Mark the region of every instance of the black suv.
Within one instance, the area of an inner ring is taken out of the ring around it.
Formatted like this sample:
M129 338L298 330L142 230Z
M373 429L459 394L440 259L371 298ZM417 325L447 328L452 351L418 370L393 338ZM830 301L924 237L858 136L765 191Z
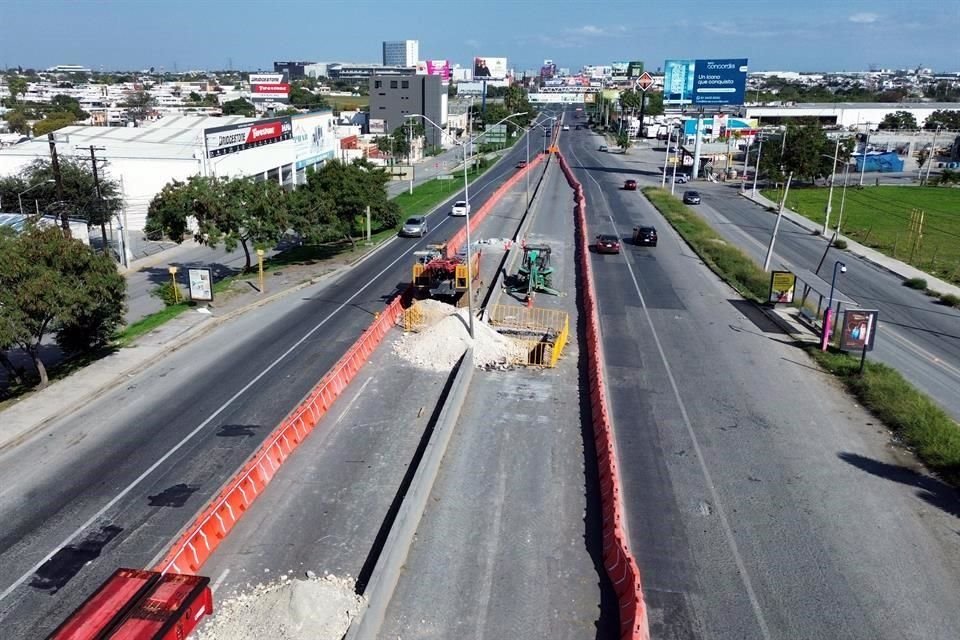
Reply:
M657 245L658 237L656 229L651 226L639 226L634 229L633 242L635 245L642 246L649 246L656 247Z

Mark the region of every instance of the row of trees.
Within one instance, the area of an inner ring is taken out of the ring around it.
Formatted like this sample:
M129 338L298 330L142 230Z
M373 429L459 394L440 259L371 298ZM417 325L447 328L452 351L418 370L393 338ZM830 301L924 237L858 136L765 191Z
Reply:
M400 211L397 204L387 199L385 187L390 178L386 172L365 161L357 160L349 164L333 161L314 171L308 171L305 184L289 192L273 181L257 181L252 178L227 178L194 176L184 182L172 181L156 196L149 206L146 229L148 234L161 234L178 243L191 236L199 243L214 246L222 244L230 250L240 245L246 253L246 269L253 267L251 249L273 247L288 233L294 233L305 243L312 244L344 239L352 243L354 237L362 232L366 208L370 207L372 224L378 229L393 227L399 220Z
M760 160L759 173L776 182L783 182L788 174L792 173L795 180L813 182L817 179L832 175L834 154L836 150L838 167L849 161L855 147L855 141L851 138L842 139L837 152L836 141L828 139L826 132L817 121L799 124L788 124L784 133L764 139L762 152L758 141L748 150L750 166L755 166L757 153L760 152Z
M937 110L930 114L924 122L923 129L930 130L942 129L947 130L960 130L960 109L955 110ZM920 128L914 115L907 111L897 111L886 115L879 125L879 129L900 129L915 130Z
M98 254L78 240L66 237L58 227L31 224L21 233L16 235L10 227L0 227L0 363L8 372L9 378L17 384L24 383L25 372L10 360L9 351L18 346L32 358L41 387L49 381L41 350L43 339L52 333L61 349L68 354L87 352L107 345L123 321L126 281L118 272L113 260Z

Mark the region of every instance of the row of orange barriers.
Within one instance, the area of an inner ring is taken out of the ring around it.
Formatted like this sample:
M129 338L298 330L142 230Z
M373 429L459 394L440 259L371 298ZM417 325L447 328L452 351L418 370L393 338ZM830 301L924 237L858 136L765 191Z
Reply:
M404 306L409 303L411 294L409 290L393 300L304 399L272 432L266 440L199 515L183 532L154 569L159 572L197 573L211 555L273 478L281 466L312 431L357 373L402 314Z
M586 217L586 202L582 185L577 181L563 156L557 152L560 165L569 184L575 191L575 225L577 264L582 286L578 287L582 311L585 315L587 363L594 435L598 460L603 526L603 556L605 569L617 594L620 606L620 636L626 640L649 640L649 626L639 570L629 546L626 529L615 440L603 376L603 352L599 334L599 322L587 236Z

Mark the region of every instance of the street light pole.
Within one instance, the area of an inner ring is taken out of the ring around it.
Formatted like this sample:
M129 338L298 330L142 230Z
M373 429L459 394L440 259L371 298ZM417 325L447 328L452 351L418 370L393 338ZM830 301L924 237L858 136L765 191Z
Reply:
M765 258L763 268L764 271L769 271L771 261L773 255L776 237L780 226L787 197L792 179L792 170L788 176L783 198L780 203L775 224Z
M409 194L413 195L414 178L413 174L412 153L412 129L411 122L407 122L408 136L408 160L409 182Z
M825 211L825 217L823 229L823 233L825 236L828 232L829 224L829 220L832 210L832 200L834 189L836 166L838 158L840 139L838 135L835 148L835 153L833 157L833 166L830 179L830 186L828 198Z
M859 182L859 186L863 186L866 163L867 156L867 152L869 136L869 123L866 123L865 126L864 141L864 145L863 152L861 158L861 169Z
M37 188L46 184L51 184L56 181L52 179L49 179L42 182L36 184L23 191L18 193L18 202L20 214L24 215L22 200L21 196Z
M821 350L826 351L828 346L833 324L833 301L838 271L841 273L846 273L846 266L843 262L838 260L834 266L828 303L824 316L823 326L822 327L823 333L821 337Z
M926 174L922 184L929 184L930 171L935 158L936 150L936 145L937 137L940 131L940 126L938 125L934 135L930 153L927 158L927 165Z
M836 229L836 234L839 236L841 232L841 227L843 212L844 214L845 196L848 182L849 162L845 163L844 182L842 191L840 209Z
M665 157L663 170L662 174L661 189L665 188L667 170L669 157L670 147L672 136L672 128L668 130L667 147L665 153Z
M756 199L757 191L757 182L759 171L759 166L762 149L763 137L759 135L758 155L757 157L754 175L752 187L752 197Z

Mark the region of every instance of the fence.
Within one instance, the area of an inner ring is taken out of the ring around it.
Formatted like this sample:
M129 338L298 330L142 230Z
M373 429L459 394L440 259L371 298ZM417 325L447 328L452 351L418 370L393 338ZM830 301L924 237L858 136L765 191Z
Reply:
M524 345L527 356L526 362L517 363L533 366L555 367L569 338L569 317L567 313L559 310L542 308L530 308L512 305L495 304L489 309L489 323L500 333L509 336Z

